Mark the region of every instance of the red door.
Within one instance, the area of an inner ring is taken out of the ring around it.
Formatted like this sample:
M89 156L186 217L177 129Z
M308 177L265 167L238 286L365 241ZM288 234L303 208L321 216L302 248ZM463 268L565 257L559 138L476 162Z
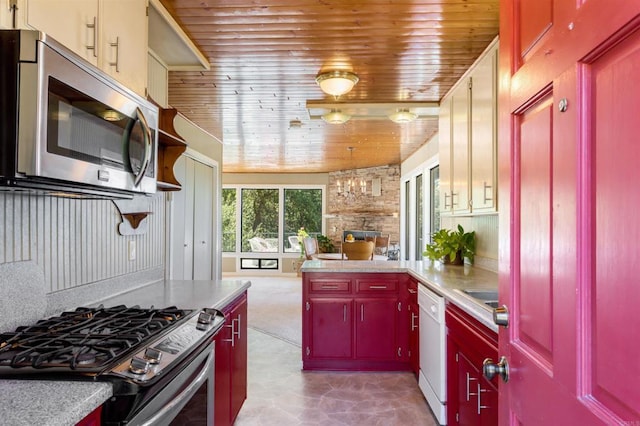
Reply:
M640 221L639 158L640 152L640 0L501 0L499 105L500 257L500 300L510 308L510 326L500 330L500 354L506 356L510 367L509 381L500 385L500 424L549 425L639 424L640 416L640 338Z

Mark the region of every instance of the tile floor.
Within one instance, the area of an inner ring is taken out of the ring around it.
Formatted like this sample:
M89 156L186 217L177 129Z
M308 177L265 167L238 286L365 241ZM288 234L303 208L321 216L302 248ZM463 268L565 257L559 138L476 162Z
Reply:
M235 426L257 425L292 426L300 425L337 426L377 425L382 426L433 426L437 424L411 373L329 372L302 372L300 347L253 329L249 329L248 397L236 421Z

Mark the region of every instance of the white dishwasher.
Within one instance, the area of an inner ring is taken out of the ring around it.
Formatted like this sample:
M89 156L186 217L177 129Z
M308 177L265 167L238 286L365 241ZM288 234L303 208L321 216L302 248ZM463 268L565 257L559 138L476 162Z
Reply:
M419 322L420 369L419 380L419 386L437 419L441 425L446 424L446 359L445 302L444 298L429 290L423 285L418 285L418 302L420 311Z

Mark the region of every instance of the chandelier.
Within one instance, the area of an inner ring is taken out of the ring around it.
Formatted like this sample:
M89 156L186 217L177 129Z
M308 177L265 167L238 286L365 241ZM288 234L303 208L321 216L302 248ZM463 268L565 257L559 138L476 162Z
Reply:
M316 77L316 82L324 93L338 97L351 91L355 84L359 81L359 77L354 73L347 71L337 70L319 73Z
M353 202L357 197L361 196L366 195L367 189L367 182L362 178L358 179L352 175L352 176L345 180L344 184L338 179L336 180L337 194L344 197L348 201ZM350 152L350 157L352 161L354 147L346 147Z

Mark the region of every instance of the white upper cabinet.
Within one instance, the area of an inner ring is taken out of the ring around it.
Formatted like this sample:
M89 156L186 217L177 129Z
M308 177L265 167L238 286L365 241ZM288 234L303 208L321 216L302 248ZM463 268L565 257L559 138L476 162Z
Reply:
M470 210L469 187L469 164L470 142L469 132L470 112L470 101L471 97L469 79L467 78L456 88L452 94L452 125L451 129L452 159L452 172L451 201L453 213L468 213Z
M23 19L26 26L45 32L86 60L104 71L126 86L142 96L146 96L147 78L147 56L148 34L147 0L28 0L25 5L26 13Z
M476 62L441 101L439 123L439 142L441 178L441 206L443 214L462 214L495 212L497 204L497 159L497 54L498 44L496 39Z
M451 189L452 179L452 162L451 125L451 107L452 105L450 97L446 97L440 102L439 115L439 166L440 208L442 213L450 213L452 210Z
M492 49L476 66L471 77L472 84L471 97L471 189L472 208L473 212L495 211L497 203L497 178L496 174L497 136L497 49Z

